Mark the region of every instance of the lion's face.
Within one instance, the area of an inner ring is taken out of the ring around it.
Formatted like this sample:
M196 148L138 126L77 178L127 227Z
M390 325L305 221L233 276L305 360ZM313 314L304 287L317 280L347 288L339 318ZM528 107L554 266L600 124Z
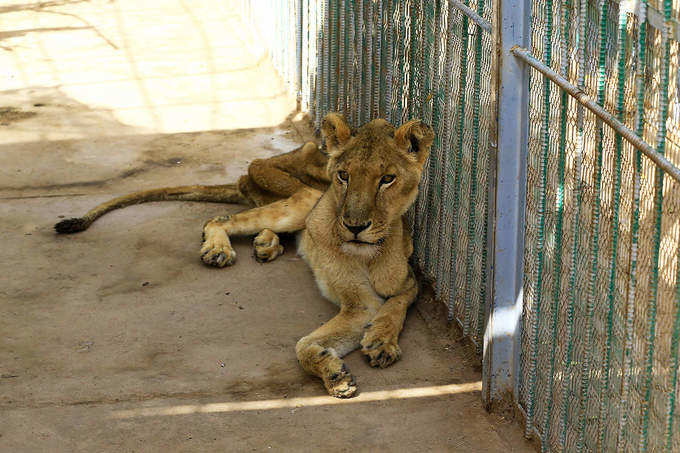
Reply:
M349 253L372 254L383 243L395 221L403 215L415 200L421 175L433 138L432 129L419 120L411 121L396 129L385 120L378 119L364 125L353 136L342 116L333 113L326 116L322 128L330 157L328 167L331 188L336 204L336 221L335 232L343 244L343 250Z

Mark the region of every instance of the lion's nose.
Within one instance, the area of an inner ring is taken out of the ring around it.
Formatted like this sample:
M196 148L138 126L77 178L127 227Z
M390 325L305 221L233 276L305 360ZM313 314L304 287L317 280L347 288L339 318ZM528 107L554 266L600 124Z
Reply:
M365 224L361 225L349 225L343 221L343 225L351 232L356 236L360 233L366 229L371 225L371 221Z

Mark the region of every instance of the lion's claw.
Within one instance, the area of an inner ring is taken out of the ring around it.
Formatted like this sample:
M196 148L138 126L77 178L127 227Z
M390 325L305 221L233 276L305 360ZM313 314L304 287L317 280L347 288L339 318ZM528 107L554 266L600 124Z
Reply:
M337 398L350 398L354 396L357 390L357 387L354 380L352 380L348 383L343 383L340 385L333 387L333 391L329 390L329 394Z
M401 351L398 345L383 345L375 349L369 349L363 348L362 351L369 359L369 364L374 367L385 368L393 364L401 358Z
M236 260L236 254L233 249L224 247L223 249L207 248L205 245L202 249L201 261L208 265L221 268L226 266L230 266L234 264Z
M285 252L283 246L280 245L278 236L272 231L268 229L264 229L253 239L254 253L255 258L259 263L264 263L272 261Z
M372 322L367 330L361 342L362 349L362 353L366 355L371 366L383 368L390 366L401 358L401 350L397 343L398 337L398 332L395 333L395 329L389 323L379 322Z
M332 374L326 379L324 379L324 384L329 394L337 398L350 398L354 396L357 390L355 379L351 374L345 364L343 364L340 371Z

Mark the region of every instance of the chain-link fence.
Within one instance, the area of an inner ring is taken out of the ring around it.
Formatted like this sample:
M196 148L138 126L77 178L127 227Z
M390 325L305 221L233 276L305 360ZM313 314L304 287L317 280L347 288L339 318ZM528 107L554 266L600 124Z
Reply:
M680 451L680 418L677 407L680 328L680 193L679 170L662 162L680 163L679 0L632 1L594 0L436 0L290 0L246 1L239 2L244 16L270 51L273 62L317 127L327 111L342 111L354 127L381 116L397 125L413 117L431 123L437 135L418 199L410 214L416 246L414 258L465 333L483 352L487 403L503 397L506 390L525 418L527 435L538 437L544 450Z
M678 244L680 237L680 182L669 177L616 132L537 71L532 71L530 85L524 284L524 314L522 322L519 402L526 411L528 432L541 437L544 448L573 450L624 451L680 451L680 426L674 398L677 393L678 343ZM583 1L534 1L532 5L531 54L578 87L672 162L680 163L680 86L678 82L678 47L677 34L678 2L625 2Z

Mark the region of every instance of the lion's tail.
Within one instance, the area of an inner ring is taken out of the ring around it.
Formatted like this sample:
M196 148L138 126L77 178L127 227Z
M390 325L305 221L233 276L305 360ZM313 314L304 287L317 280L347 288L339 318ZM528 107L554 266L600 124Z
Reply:
M74 233L86 230L96 219L113 210L141 203L155 201L201 201L245 204L249 202L239 190L237 184L229 184L225 185L214 185L208 186L196 185L154 189L137 192L115 198L97 206L81 217L62 220L53 227L57 233L64 234Z

